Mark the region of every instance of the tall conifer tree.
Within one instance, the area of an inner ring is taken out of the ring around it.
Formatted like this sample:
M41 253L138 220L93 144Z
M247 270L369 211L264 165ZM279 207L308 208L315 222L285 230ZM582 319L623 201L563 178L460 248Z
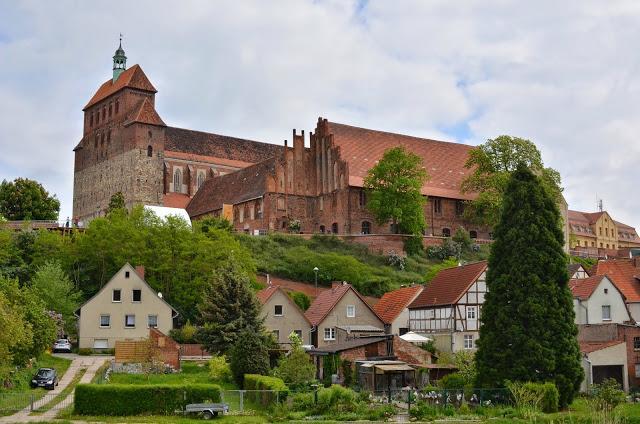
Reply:
M494 229L494 241L489 259L487 278L487 293L482 312L482 324L477 354L478 385L482 387L502 387L506 381L552 381L559 389L561 407L566 407L573 399L583 378L571 292L568 287L567 259L563 249L564 242L560 214L552 193L544 187L540 179L524 166L520 166L512 175L504 197L500 221Z

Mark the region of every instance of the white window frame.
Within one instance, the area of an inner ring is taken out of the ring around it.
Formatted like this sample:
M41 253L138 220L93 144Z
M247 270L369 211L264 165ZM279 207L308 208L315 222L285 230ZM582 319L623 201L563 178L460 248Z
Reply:
M336 331L334 327L327 327L325 328L324 329L324 340L327 341L332 341L336 339L335 336L336 336L335 331Z
M126 314L125 317L125 322L124 327L128 329L131 328L135 328L135 314ZM133 317L133 324L132 326L128 325L128 317Z
M147 324L148 328L158 328L158 315L156 314L149 314L147 320ZM155 319L155 325L151 325L151 320L153 316Z
M463 346L465 350L469 350L474 348L474 336L471 334L467 334L463 335Z
M101 314L99 324L100 322L100 328L110 328L110 314ZM105 325L103 325L102 320L105 316L106 317L108 323Z
M467 306L467 319L470 320L476 320L477 318L477 307L475 306Z
M112 303L122 303L122 289L113 289L112 292ZM115 296L114 295L117 290L120 294L120 300L115 300Z
M605 321L611 321L611 305L602 305L602 320ZM605 311L607 311L607 314L605 314Z
M274 305L274 316L280 317L284 315L284 310L283 305L278 305ZM276 311L276 308L279 306L280 308L280 313L279 315Z
M346 308L346 316L349 318L355 318L356 314L355 305L347 305Z

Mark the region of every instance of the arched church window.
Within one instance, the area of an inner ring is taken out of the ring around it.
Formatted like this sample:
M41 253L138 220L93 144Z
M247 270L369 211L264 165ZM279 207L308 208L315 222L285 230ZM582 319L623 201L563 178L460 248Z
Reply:
M153 149L151 145L150 144L147 148L147 155L148 157L152 157L153 155Z
M205 174L201 172L202 173L198 173L197 180L197 189L199 190L204 183L205 179Z
M180 168L176 168L174 172L174 192L181 193L182 191L182 173Z

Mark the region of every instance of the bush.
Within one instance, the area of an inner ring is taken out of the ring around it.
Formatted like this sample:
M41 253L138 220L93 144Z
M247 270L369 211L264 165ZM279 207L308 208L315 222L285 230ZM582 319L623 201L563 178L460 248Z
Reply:
M593 401L600 410L611 411L618 405L624 402L626 398L625 394L621 389L619 383L614 379L610 378L605 380L600 384L596 384L592 385L591 393Z
M315 408L315 400L313 392L307 392L303 393L298 393L292 396L291 401L293 411L309 411Z
M316 412L321 414L329 412L353 412L357 407L358 403L356 391L337 385L333 385L328 388L323 388L318 391L318 401L316 409Z
M92 354L93 352L91 348L79 348L78 350L78 354L82 356L88 356Z
M220 402L220 387L216 385L195 384L191 385L142 385L106 384L101 385L93 384L80 384L76 386L74 401L75 413L81 415L92 415L125 416L147 414L169 415L179 410L183 410L186 404L208 402Z
M241 332L229 352L230 366L234 380L240 388L244 388L244 377L245 373L252 374L267 374L269 370L269 355L267 347L268 339L262 334L258 334L248 329Z
M198 329L194 326L188 321L182 328L178 329L174 329L170 330L169 335L173 340L180 344L184 344L197 343L196 336Z
M244 374L244 390L267 391L270 392L248 392L247 397L265 406L271 404L275 400L284 401L288 395L289 390L283 380L279 378L255 374Z
M289 292L289 295L296 304L302 311L306 311L310 306L311 305L311 301L310 299L305 293L301 292L291 291L293 292Z
M222 356L214 356L210 359L208 363L209 371L209 375L211 379L217 382L218 381L227 383L232 381L232 373L229 365L226 360L225 356L221 355Z
M453 390L464 389L466 382L464 377L460 374L456 372L457 373L452 373L445 376L441 378L438 382L438 386L443 389Z
M507 382L507 386L512 396L517 407L523 414L524 418L529 419L533 417L537 412L541 410L546 413L550 413L557 412L559 408L559 392L555 384L550 382L542 383L526 382L528 383L517 383Z

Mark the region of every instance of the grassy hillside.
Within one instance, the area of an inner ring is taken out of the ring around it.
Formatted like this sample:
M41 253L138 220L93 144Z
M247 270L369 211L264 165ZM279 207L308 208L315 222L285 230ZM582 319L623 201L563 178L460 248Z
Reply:
M434 271L443 267L454 266L457 262L428 259L425 255L405 257L403 267L396 263L393 266L389 257L369 253L365 246L345 242L334 236L314 236L308 241L301 237L282 234L273 234L259 237L244 235L237 236L241 244L250 250L259 271L282 277L301 281L314 282L315 274L312 268L319 267L318 282L326 285L333 281L346 281L352 283L362 294L378 296L403 284L416 283L423 283L435 275ZM487 254L483 251L466 255L465 260L474 260L483 259Z

